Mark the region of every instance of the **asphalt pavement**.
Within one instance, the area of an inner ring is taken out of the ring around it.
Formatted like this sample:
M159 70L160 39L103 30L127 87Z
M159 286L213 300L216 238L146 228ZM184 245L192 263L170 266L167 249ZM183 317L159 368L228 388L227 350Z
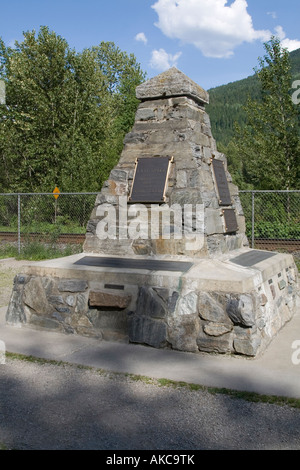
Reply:
M213 355L202 353L197 354L165 349L155 349L147 346L99 340L80 336L33 329L25 327L20 328L6 325L5 320L6 307L0 309L0 340L4 342L6 351L50 360L61 361L72 364L82 365L113 372L126 373L146 376L156 379L163 378L175 381L181 381L210 387L225 388L262 394L300 398L300 307L298 301L298 310L290 322L286 324L262 355L256 358L235 357L224 355Z

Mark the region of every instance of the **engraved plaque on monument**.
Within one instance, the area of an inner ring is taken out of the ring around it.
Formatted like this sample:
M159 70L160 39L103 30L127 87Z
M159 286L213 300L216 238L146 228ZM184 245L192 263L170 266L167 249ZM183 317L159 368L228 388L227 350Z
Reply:
M219 197L219 204L222 206L226 206L231 205L231 198L227 179L224 167L224 163L220 160L212 159L212 164L216 183Z
M222 213L223 212L225 224L225 233L232 233L237 231L238 230L238 226L236 217L235 210L233 209L223 209Z
M165 193L167 188L168 176L171 163L173 159L172 157L151 157L147 158L138 158L136 162L135 170L131 192L128 203L165 203Z
M267 259L272 257L276 255L276 253L272 252L266 252L257 250L253 250L246 253L240 255L230 260L231 262L239 265L245 267L251 267L256 264Z

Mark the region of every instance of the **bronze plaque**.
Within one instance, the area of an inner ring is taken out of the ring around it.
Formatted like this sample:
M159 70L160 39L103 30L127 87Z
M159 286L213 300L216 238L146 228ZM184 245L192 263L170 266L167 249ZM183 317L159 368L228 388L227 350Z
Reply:
M250 267L258 263L276 255L278 253L271 252L267 252L256 250L250 250L249 252L245 253L234 258L229 261L244 267Z
M233 209L223 209L223 212L225 224L225 233L232 233L237 231L238 230L238 226L236 217L235 210Z
M115 258L105 257L89 256L85 256L73 264L78 265L82 265L98 267L121 269L147 270L154 271L186 272L194 265L190 262L186 261L170 261L166 260L144 259Z
M149 157L147 158L138 158L136 164L134 177L131 192L129 199L129 203L163 203L165 200L165 194L167 186L169 167L173 157Z
M223 162L219 160L213 159L212 162L215 178L216 183L219 197L219 204L222 206L227 206L232 204L231 199L228 183L224 167L224 163Z

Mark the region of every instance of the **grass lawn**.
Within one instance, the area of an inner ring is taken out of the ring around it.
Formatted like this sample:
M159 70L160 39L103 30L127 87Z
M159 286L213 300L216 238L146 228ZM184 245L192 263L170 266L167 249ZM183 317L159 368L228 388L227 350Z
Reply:
M62 257L67 256L78 253L82 251L82 245L68 245L64 247L60 247L56 245L47 245L40 242L28 242L22 247L20 255L18 252L18 248L14 245L6 244L0 246L0 259L13 257L19 260L24 260L37 261Z

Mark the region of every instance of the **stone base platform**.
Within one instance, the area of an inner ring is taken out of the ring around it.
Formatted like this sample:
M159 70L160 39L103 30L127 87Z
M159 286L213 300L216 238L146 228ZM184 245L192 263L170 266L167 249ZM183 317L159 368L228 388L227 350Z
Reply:
M291 255L252 250L243 248L215 259L199 259L183 257L157 257L153 258L137 256L129 258L107 257L98 254L86 253L39 263L27 267L15 277L13 290L5 321L10 325L51 330L108 340L138 343L158 348L170 348L183 351L231 354L239 354L253 357L264 351L272 339L296 311L296 301L298 282L298 272Z

